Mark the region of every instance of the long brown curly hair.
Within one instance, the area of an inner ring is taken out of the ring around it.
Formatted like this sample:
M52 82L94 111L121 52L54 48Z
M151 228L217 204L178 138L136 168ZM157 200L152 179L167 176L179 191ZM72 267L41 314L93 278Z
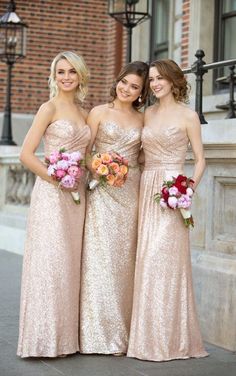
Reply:
M132 105L135 109L139 109L143 106L145 105L147 97L149 90L148 74L149 70L149 65L144 62L140 61L136 61L130 63L123 67L118 76L114 82L110 90L110 94L111 98L109 102L110 103L112 103L117 96L116 89L117 84L126 76L129 74L134 74L142 78L143 82L143 85L142 90L140 94L141 98L140 102L138 97L136 100L132 103Z
M154 61L150 64L150 68L155 67L158 71L161 76L167 80L172 83L172 93L176 101L179 102L187 103L189 102L189 98L188 94L190 89L190 86L187 81L181 69L178 65L177 63L170 59L163 59Z

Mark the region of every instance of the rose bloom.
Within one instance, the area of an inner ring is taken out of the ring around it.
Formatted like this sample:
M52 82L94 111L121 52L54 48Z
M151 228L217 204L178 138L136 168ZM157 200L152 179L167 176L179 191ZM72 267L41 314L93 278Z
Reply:
M109 173L108 167L106 165L102 164L100 164L100 165L97 169L97 171L96 169L97 174L102 175L108 175Z
M111 154L113 160L118 160L116 161L122 162L123 158L118 154L114 152Z
M108 185L113 186L116 179L114 175L110 174L108 174L106 178L107 180Z
M61 185L66 188L73 188L75 184L75 179L74 177L69 175L65 175L62 179L61 181Z
M115 179L114 186L118 187L122 187L122 186L124 183L124 179L120 178L121 177L116 177Z
M128 171L128 167L125 165L121 165L120 168L121 173L124 175L126 175Z
M164 200L167 201L169 197L169 192L168 187L163 187L165 188L162 188L161 192Z
M55 174L56 178L61 179L66 175L66 174L65 170L61 169L57 169L55 172Z
M178 203L178 199L177 198L172 196L173 197L169 197L168 199L168 203L169 207L173 208L174 209L176 208Z
M110 167L111 169L112 170L116 173L118 173L120 170L119 164L115 162L111 162L113 163L110 163Z
M175 181L174 186L176 186L180 192L180 193L185 194L186 194L187 184L187 177L182 175L178 175L178 176Z
M92 163L92 168L95 170L101 165L102 161L100 158L97 158L93 160Z
M111 156L107 153L103 153L102 155L101 153L101 157L102 163L107 164L111 162L112 160Z

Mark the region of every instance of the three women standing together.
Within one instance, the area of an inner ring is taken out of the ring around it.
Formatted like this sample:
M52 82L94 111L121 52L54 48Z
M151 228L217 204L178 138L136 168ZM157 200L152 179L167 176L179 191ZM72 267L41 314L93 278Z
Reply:
M124 67L111 90L111 102L95 107L88 116L80 106L87 88L88 71L82 58L71 52L65 52L58 55L52 63L50 81L51 99L40 108L22 146L21 161L38 176L32 195L23 267L19 341L17 354L22 357L39 356L49 357L62 356L79 351L83 353L122 354L143 359L159 361L180 358L207 356L203 348L196 315L193 295L189 246L189 231L184 225L178 210L162 210L154 201L153 195L159 191L164 180L169 176L175 176L182 173L187 147L190 141L195 157L195 166L193 177L195 190L204 170L204 161L199 120L195 113L182 104L187 98L187 84L180 68L171 59L153 62L150 69L144 62L133 62ZM62 147L68 152L79 151L86 160L88 169L95 175L89 157L94 149L98 153L116 152L129 161L129 170L126 182L120 188L98 186L88 194L85 214L85 178L72 188L61 188L47 173L47 168L35 155L35 151L43 137L45 144L45 155ZM148 92L148 74L151 90L158 101L143 113L138 110L145 104ZM140 185L139 158L141 147L143 147L145 162ZM71 190L79 190L81 202L77 207L71 197Z

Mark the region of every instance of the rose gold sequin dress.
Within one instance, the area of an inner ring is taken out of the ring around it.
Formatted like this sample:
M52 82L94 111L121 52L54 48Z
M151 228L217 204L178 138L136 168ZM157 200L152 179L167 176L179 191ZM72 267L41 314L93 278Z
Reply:
M82 242L85 208L85 185L81 180L80 189L81 205L75 205L70 192L62 191L38 176L32 193L30 210L28 219L26 240L24 256L22 280L19 338L17 354L22 357L55 357L59 355L73 353L79 350L78 339L80 268ZM49 125L45 133L45 155L48 156L53 151L65 147L68 152L79 150L83 155L90 138L90 130L87 125L80 129L70 121L64 120L57 120Z
M207 355L203 347L196 313L193 293L189 239L189 231L184 225L180 212L169 209L162 210L158 204L154 202L154 194L160 192L163 181L184 172L183 169L187 147L189 141L185 132L175 126L163 127L154 130L148 127L144 128L142 138L145 155L145 168L141 177L138 239L137 256L135 276L134 298L128 356L145 360L162 361L174 359L194 357L203 357Z
M96 151L101 152L115 151L129 160L130 167L127 180L121 188L111 187L97 187L88 194L82 263L81 301L80 306L81 311L80 334L80 347L82 353L98 353L109 354L122 352L126 354L130 325L132 304L134 272L137 237L138 203L140 175L137 159L140 147L141 130L135 128L124 129L115 123L107 122L100 125L95 143Z

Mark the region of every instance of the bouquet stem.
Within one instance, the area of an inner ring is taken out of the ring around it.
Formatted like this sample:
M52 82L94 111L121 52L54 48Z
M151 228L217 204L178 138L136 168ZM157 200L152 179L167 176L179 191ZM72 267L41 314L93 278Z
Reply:
M192 215L190 210L181 208L179 209L184 220L184 223L186 227L190 227L190 226L194 227L194 223Z
M77 205L80 204L80 196L79 192L71 192L71 194L73 198L74 201Z

